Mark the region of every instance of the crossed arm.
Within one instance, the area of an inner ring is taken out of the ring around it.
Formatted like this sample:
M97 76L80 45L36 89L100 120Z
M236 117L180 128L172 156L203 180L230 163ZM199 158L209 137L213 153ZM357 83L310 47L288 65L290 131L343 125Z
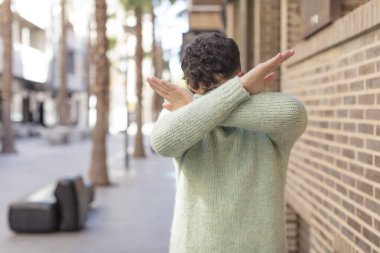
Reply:
M175 157L181 154L201 139L213 129L218 126L236 127L267 134L275 144L285 148L291 148L294 142L302 133L306 126L307 118L305 109L299 101L289 95L278 93L260 93L259 86L264 87L266 78L271 69L265 62L261 73L261 79L251 77L258 74L251 71L246 74L246 79L233 78L215 90L193 101L192 94L168 82L153 78L147 79L151 86L156 92L168 100L164 107L173 112L161 115L152 133L152 145L155 150L162 155ZM253 89L247 88L247 83L252 86L252 79L256 85ZM278 59L277 64L283 62Z

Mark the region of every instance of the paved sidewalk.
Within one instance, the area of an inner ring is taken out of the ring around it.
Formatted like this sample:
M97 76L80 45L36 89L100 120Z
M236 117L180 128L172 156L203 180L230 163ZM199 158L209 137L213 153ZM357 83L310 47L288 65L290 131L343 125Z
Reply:
M84 230L72 233L62 232L47 234L16 234L9 230L7 220L7 210L10 202L61 177L80 174L86 176L90 160L91 146L91 141L75 142L65 146L51 146L42 139L29 139L17 141L18 156L0 156L0 253L7 253L118 253L167 253L168 249L170 225L173 213L175 185L172 160L151 154L147 146L148 159L131 160L131 167L128 171L124 168L123 145L123 135L109 137L108 142L110 176L114 185L110 187L97 188L95 206L89 214Z

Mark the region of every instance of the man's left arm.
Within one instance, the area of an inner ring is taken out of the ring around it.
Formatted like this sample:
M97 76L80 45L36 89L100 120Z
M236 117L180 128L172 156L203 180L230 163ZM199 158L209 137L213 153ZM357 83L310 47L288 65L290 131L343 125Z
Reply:
M301 102L292 96L284 93L261 93L252 96L233 110L225 120L220 124L221 126L242 128L251 131L263 133L267 134L273 141L276 145L280 145L284 147L292 147L297 138L302 134L306 127L307 123L307 114L305 108Z

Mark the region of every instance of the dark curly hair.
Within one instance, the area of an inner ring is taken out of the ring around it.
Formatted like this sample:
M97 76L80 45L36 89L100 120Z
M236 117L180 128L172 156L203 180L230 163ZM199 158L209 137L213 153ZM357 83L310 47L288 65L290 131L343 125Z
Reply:
M209 32L207 33L203 33L197 36L192 43L190 43L186 48L183 57L181 67L184 72L184 79L190 89L195 90L202 88L206 91L212 90L212 89L217 87L220 83L220 78L227 79L231 78L241 69L240 58L240 53L236 42L232 39L226 37L224 33L218 32Z

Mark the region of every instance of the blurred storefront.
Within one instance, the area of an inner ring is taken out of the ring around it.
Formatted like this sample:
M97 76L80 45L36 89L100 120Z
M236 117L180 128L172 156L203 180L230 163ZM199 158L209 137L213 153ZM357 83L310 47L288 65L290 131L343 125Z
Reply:
M273 91L280 91L292 94L305 104L309 117L309 124L304 134L296 144L291 154L287 175L286 202L288 238L288 252L365 252L378 253L380 248L380 17L380 0L350 0L230 0L221 2L220 20L224 23L224 31L238 42L241 52L242 68L246 70L288 48L294 48L297 54L278 71L280 78L267 89Z
M43 10L47 9L51 15L51 19L39 19L40 22L36 22L27 15L36 11L32 8L28 8L18 9L25 6L25 1L18 5L16 1L12 8L13 14L12 34L13 44L13 71L14 77L13 82L12 121L16 123L16 135L21 136L25 136L38 133L34 130L41 126L45 127L57 125L57 104L56 97L58 86L58 75L59 71L58 66L59 49L60 29L59 17L60 13L56 11L57 7L57 3L49 2L50 5ZM88 101L87 93L88 81L87 73L85 68L87 53L87 41L79 37L75 32L72 26L68 23L67 54L67 77L70 105L70 124L74 125L87 126L88 119L87 115ZM2 56L2 39L0 39L0 53ZM0 77L2 72L3 64L0 60ZM0 28L0 37L2 36Z
M48 90L49 58L46 49L46 33L45 29L27 20L17 13L14 13L12 26L13 32L13 69L14 77L13 86L12 121L24 124L33 123L45 125L44 100L48 95ZM0 40L0 53L2 56L3 48L2 40ZM4 62L0 61L0 74L2 71Z

